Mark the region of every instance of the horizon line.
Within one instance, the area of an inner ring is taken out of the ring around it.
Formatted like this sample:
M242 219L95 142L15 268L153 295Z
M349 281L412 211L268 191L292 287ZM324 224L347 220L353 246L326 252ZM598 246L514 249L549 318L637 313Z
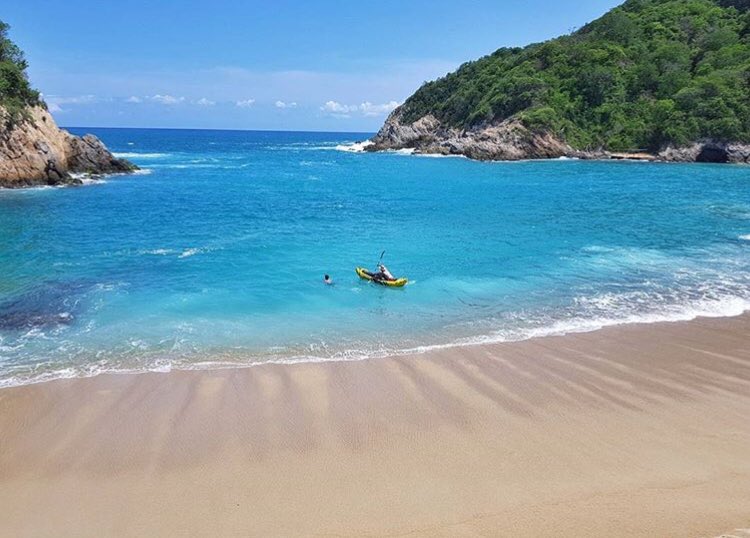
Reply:
M231 128L203 128L181 127L123 127L101 126L73 126L59 125L63 129L127 129L150 130L179 130L202 131L221 131L244 132L269 132L310 133L343 134L354 134L369 135L376 134L378 131L339 131L317 130L281 129L253 129Z

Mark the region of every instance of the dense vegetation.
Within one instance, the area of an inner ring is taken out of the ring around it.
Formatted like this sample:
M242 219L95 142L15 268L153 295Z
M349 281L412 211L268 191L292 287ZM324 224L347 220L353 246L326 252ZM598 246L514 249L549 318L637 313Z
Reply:
M630 0L570 35L522 48L503 48L488 56L466 64L444 78L424 84L403 106L404 120L409 123L431 112L449 126L464 127L516 117L533 129L550 130L580 149L602 147L614 150L655 149L671 143L679 145L703 138L750 142L750 0Z
M22 52L8 37L9 26L0 20L0 107L4 108L7 113L6 121L12 122L25 115L26 110L29 105L41 104L40 94L35 90L31 88L26 73L27 65Z

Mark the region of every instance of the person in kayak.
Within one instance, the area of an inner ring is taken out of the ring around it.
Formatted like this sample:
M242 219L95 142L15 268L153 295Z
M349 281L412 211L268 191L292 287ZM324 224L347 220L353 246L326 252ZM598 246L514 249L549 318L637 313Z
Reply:
M378 272L373 275L373 280L393 281L397 279L395 278L384 264L380 263L378 266Z

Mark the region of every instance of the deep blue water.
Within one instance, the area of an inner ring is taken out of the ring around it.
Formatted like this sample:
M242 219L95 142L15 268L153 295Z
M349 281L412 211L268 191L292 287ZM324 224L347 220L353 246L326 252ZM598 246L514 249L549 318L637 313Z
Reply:
M479 164L465 159L351 152L346 145L367 136L355 134L114 129L86 129L100 136L111 149L143 167L146 174L114 177L78 188L50 188L0 192L0 385L111 370L136 370L286 360L352 359L438 345L520 339L627 322L688 319L697 315L732 315L750 308L750 168L737 166L562 161ZM387 289L358 280L355 265L375 266L382 250L392 273L411 279L406 289ZM332 274L335 286L322 285L323 273Z

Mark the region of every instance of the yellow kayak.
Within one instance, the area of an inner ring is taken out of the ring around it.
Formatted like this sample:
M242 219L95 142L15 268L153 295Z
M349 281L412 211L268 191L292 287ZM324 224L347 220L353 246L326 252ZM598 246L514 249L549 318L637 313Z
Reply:
M402 287L406 285L409 280L405 278L401 278L393 280L386 280L374 279L372 273L361 267L357 267L355 270L358 276L364 280L368 280L381 285L392 287Z

